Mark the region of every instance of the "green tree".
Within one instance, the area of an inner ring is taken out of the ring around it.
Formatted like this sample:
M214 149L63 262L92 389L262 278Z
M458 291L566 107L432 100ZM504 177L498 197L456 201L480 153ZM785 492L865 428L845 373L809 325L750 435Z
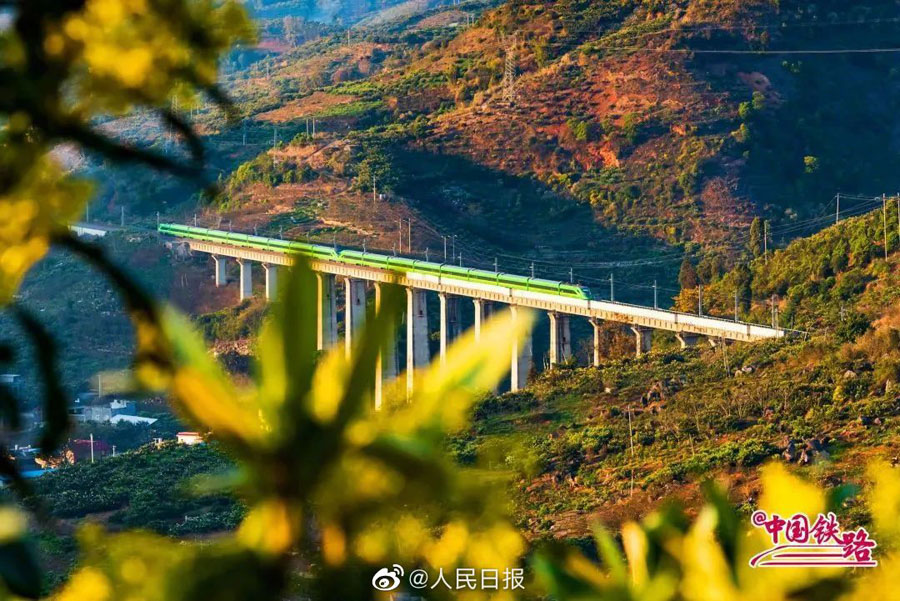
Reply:
M622 128L623 133L627 141L631 144L635 144L638 140L640 120L639 115L636 113L630 112L624 116Z
M735 286L738 296L741 309L746 313L749 309L751 304L752 290L752 272L749 267L745 262L740 262L735 269Z
M688 290L697 288L699 281L697 272L693 264L687 255L684 256L679 272L678 280L682 290Z
M577 117L570 117L567 121L567 126L571 134L577 141L584 142L589 141L592 137L592 125L591 121L578 119Z
M400 183L399 169L388 147L382 143L365 143L360 153L361 159L358 165L355 183L358 189L371 192L373 184L373 179L377 191L381 192L394 190Z
M762 92L758 91L754 91L752 95L752 107L754 111L760 111L764 109L766 105L766 100L765 96Z
M814 174L819 170L820 162L818 158L814 156L808 155L803 158L804 169L804 173L809 174Z
M764 243L763 236L764 234L762 220L758 217L753 219L750 227L748 249L752 256L755 258L762 256L764 249Z

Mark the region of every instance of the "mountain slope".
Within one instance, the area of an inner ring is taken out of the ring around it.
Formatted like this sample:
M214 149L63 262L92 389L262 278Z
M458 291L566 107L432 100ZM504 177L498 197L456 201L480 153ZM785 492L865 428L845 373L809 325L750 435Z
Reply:
M587 535L595 518L611 525L644 514L662 498L674 498L693 506L699 498L701 480L711 477L730 480L734 502L751 511L758 497L757 466L767 461L787 461L838 496L843 484L862 484L864 467L876 456L895 463L900 460L900 310L900 256L896 234L888 238L892 250L886 260L874 240L882 220L880 211L836 225L751 264L752 288L761 300L772 287L786 286L795 310L795 325L808 329L807 335L766 343L722 345L681 350L672 337L655 335L654 352L642 358L608 359L597 369L562 368L545 372L527 391L486 399L477 410L475 426L451 445L460 461L503 468L510 473L522 522L535 536L577 537ZM866 523L866 509L848 500L843 509L849 522ZM709 288L713 297L740 275L736 270ZM853 248L842 262L826 251L842 248L841 239ZM816 274L822 256L829 267Z

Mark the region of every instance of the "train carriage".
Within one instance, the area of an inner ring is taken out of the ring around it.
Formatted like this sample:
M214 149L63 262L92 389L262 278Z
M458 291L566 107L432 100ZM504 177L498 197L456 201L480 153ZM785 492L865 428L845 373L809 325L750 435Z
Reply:
M492 285L527 292L536 292L586 300L591 300L590 291L582 286L544 279L427 261L405 257L366 252L354 249L338 249L330 246L271 238L255 235L173 224L160 224L158 229L160 233L177 237L225 244L268 251L301 255L313 259L388 270L400 274L418 274L449 278L480 284Z

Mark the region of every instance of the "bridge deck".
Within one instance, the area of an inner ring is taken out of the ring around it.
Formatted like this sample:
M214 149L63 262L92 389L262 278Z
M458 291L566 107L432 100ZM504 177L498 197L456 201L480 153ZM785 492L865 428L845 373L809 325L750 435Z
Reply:
M568 298L546 293L518 290L501 286L470 282L446 276L437 276L410 272L403 274L377 268L320 260L311 260L314 271L375 282L393 282L403 286L560 313L623 323L636 327L649 328L737 341L755 341L783 337L799 333L795 331L713 317L696 315L617 302ZM289 265L293 262L291 254L199 240L185 239L190 249L199 252L276 265Z

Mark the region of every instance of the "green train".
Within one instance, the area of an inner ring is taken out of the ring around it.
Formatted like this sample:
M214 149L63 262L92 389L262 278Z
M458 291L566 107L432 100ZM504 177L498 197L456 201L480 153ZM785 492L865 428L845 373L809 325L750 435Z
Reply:
M158 231L165 235L269 251L300 255L313 259L378 268L401 274L417 274L451 278L468 282L499 286L519 290L543 293L589 301L592 297L587 287L556 281L420 260L406 257L393 256L350 249L341 249L323 245L210 229L172 224L159 224Z

